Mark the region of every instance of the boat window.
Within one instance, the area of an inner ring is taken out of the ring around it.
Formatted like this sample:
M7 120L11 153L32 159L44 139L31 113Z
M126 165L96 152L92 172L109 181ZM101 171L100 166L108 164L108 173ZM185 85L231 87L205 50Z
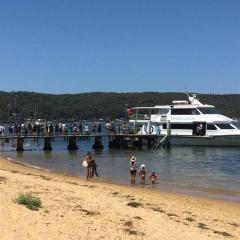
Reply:
M159 109L151 109L150 112L152 114L159 114Z
M144 108L140 109L137 109L137 113L140 114L150 114L152 109Z
M136 114L135 112L132 116L131 114L131 119L144 120L150 120L151 110L153 109L147 109L149 108L145 109L144 108L142 109L137 109L136 112Z
M171 129L193 129L193 124L171 124ZM167 128L167 124L163 124L163 129L166 129Z
M171 124L171 129L192 129L193 128L193 124L189 123L191 124L186 123L178 124L175 123L176 124L172 123L174 124ZM167 129L167 124L164 123L163 125L163 129Z
M232 124L236 129L240 129L240 123L239 122L237 123L232 123Z
M200 115L199 111L196 109L192 109L192 115Z
M168 114L169 110L170 109L159 109L159 113L160 115L164 115Z
M169 111L169 109L151 109L150 112L151 114L155 114L166 115Z
M220 124L215 124L221 129L234 129L234 127L229 124L226 124L222 123Z
M176 109L171 109L171 115L198 115L200 114L197 109L193 109L187 108L183 109L175 108Z
M219 114L214 107L209 107L211 108L198 108L199 111L204 114Z
M217 130L216 126L212 124L207 124L207 130Z
M171 124L171 129L192 129L193 128L193 124Z

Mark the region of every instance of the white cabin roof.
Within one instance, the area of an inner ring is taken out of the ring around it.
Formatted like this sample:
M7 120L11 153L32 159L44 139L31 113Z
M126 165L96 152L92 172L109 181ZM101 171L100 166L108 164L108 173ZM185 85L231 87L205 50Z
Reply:
M203 108L213 108L216 106L205 104L205 105L203 104L197 99L195 93L193 96L189 96L188 94L189 99L188 101L184 100L174 100L172 105L159 105L151 107L133 107L133 109L164 109L179 108L183 109L196 108L200 107Z
M213 108L216 106L210 105L196 105L188 104L184 104L182 105L179 104L175 105L159 105L151 107L133 107L133 109L164 109L179 108L183 109L184 107L185 109L192 108Z

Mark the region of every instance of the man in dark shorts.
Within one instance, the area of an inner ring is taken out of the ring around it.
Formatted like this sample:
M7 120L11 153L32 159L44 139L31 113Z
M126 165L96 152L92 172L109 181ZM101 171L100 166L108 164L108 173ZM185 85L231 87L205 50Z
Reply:
M85 159L87 163L87 177L86 175L87 181L91 178L92 172L92 168L93 158L91 154L91 152L88 152L85 158Z

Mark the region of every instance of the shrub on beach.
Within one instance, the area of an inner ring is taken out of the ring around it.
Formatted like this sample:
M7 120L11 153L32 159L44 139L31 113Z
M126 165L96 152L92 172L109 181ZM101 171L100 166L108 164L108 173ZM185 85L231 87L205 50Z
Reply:
M38 210L41 206L42 208L42 200L41 202L40 198L32 196L30 193L23 194L21 193L18 197L14 199L14 203L15 202L19 204L25 205L28 209L33 210Z

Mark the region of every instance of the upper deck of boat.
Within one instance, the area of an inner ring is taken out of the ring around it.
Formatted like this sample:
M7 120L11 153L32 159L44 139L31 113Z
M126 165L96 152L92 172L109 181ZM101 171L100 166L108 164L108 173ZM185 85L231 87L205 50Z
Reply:
M202 104L196 97L196 94L192 94L192 96L191 97L188 93L188 100L174 100L171 105L158 105L151 107L133 107L132 109L138 110L139 109L166 109L179 108L183 109L200 108L215 108L215 106L206 104Z
M211 105L207 105L206 103L206 105L190 104L174 104L172 105L158 105L151 107L134 107L131 109L165 109L178 108L182 108L180 109L185 108L185 109L188 108L188 109L195 108L215 108L215 106Z

